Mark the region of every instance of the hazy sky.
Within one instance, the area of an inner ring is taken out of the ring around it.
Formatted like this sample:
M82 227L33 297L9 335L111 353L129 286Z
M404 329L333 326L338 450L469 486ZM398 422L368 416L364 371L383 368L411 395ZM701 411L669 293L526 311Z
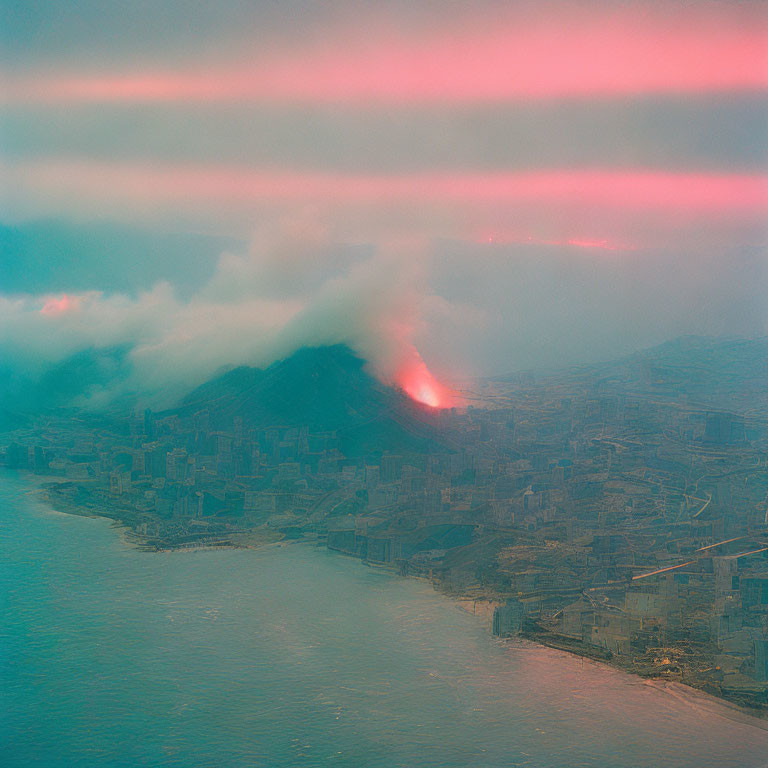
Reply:
M0 355L33 371L88 346L130 344L137 377L151 386L196 384L222 364L265 363L303 343L347 342L372 359L381 375L404 382L424 361L443 378L602 359L685 334L765 335L768 276L768 5L758 2L362 2L105 0L0 2L0 179Z

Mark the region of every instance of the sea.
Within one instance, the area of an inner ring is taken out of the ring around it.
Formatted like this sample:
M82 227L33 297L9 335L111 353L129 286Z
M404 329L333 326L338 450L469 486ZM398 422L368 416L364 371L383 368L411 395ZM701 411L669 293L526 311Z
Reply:
M136 550L108 520L60 514L49 508L28 478L6 472L0 475L0 765L4 768L126 767L147 766L234 768L336 766L343 768L451 768L528 766L538 768L756 768L768 766L768 725L703 694L678 686L645 681L597 663L530 643L493 639L486 620L465 610L421 581L405 579L306 543L237 550L152 553Z

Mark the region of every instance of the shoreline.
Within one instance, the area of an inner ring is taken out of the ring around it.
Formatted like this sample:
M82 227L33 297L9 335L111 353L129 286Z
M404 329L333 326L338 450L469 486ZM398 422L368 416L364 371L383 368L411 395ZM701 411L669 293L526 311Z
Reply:
M699 687L659 676L641 674L624 664L615 662L616 657L600 658L599 648L593 654L581 652L578 648L565 647L562 643L550 642L534 633L522 633L516 636L496 638L501 642L545 648L612 669L672 695L684 696L691 705L697 700L724 707L737 717L731 718L739 722L749 721L756 727L768 731L768 707L751 707ZM63 481L55 476L38 476L25 472L23 478L34 488L29 493L36 493L52 513L108 520L124 545L135 550L151 554L165 554L183 552L218 551L225 549L261 549L283 547L295 544L312 544L318 548L322 546L317 540L295 539L246 543L224 542L220 544L205 544L160 548L144 543L147 539L118 518L96 512L52 498L44 485ZM406 575L400 577L429 583L435 592L449 598L458 609L475 617L490 634L493 611L501 602L485 596L464 596L443 590L431 579ZM324 546L327 551L352 558L369 567L379 568L398 576L396 569L377 563L369 563L355 556Z

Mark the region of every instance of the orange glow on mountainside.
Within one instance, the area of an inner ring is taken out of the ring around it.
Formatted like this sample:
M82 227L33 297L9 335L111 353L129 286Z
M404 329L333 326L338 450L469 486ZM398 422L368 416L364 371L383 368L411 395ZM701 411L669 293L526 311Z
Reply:
M429 382L423 382L419 384L418 383L416 391L411 395L415 400L431 407L439 407L440 403L439 397L432 387Z
M419 359L402 368L398 374L397 381L409 397L416 402L431 408L443 408L450 407L452 403L451 393L436 380L423 361Z

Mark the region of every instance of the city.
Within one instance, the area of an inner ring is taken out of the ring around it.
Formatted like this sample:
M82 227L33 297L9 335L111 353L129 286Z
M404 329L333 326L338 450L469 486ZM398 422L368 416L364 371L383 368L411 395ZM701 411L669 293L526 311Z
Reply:
M124 526L129 541L147 550L259 546L272 543L309 542L406 576L419 578L488 611L488 630L503 637L515 635L617 666L641 676L681 682L754 709L768 707L768 401L766 341L735 342L687 337L612 363L486 380L464 393L465 407L437 410L400 403L403 410L370 444L371 421L336 415L338 402L323 401L309 417L301 404L263 402L261 422L231 404L246 403L258 371L240 368L190 394L177 409L106 415L53 409L24 427L3 435L5 467L35 472L52 506L64 511L105 516ZM313 387L338 386L348 374L363 401L375 395L358 359L346 348L330 347L304 352L303 369ZM266 371L275 380L280 364Z

